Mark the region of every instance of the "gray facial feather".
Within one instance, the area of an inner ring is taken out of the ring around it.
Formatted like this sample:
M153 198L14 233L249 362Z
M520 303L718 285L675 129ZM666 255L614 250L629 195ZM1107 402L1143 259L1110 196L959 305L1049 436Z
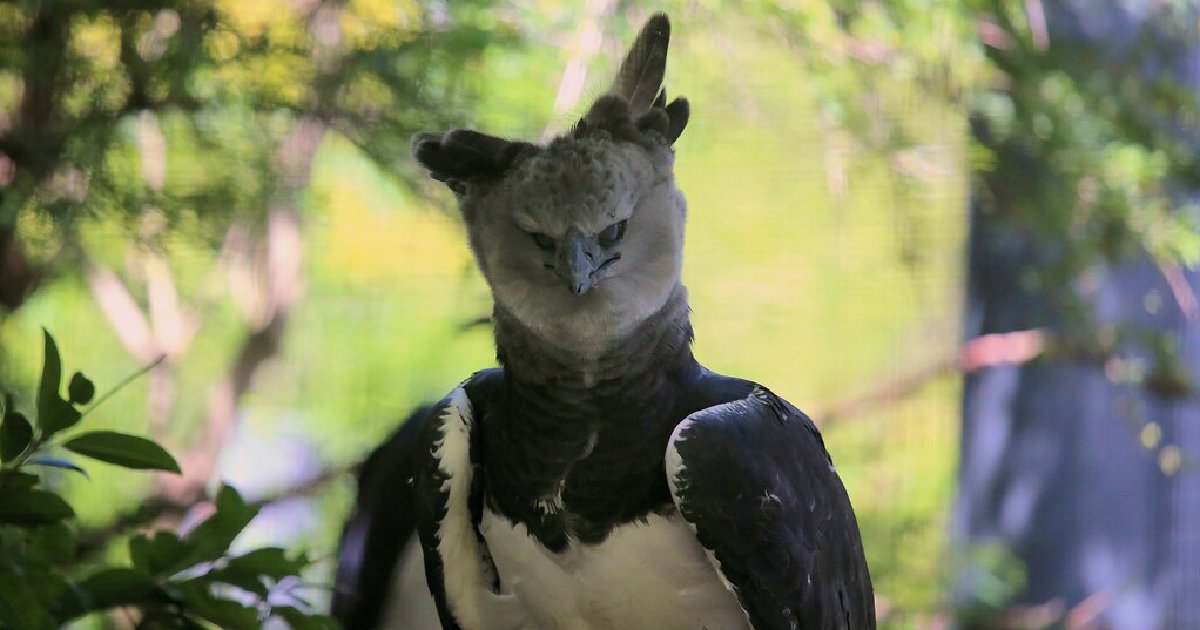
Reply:
M679 282L686 210L685 198L675 187L669 150L650 154L637 145L594 139L559 139L516 167L482 195L471 194L461 200L472 249L496 300L520 321L547 339L598 350L659 309ZM592 235L621 220L628 220L626 235L615 247L621 258L606 269L591 292L573 296L547 267L548 256L530 236L531 231L558 237L572 229Z
M513 142L473 131L457 130L442 134L418 134L413 143L413 155L436 178L455 190L466 225L470 247L498 305L538 337L581 353L598 355L679 294L686 204L674 181L672 145L686 126L689 104L682 98L667 104L662 85L670 27L666 16L658 13L646 23L627 55L609 93L599 98L584 119L569 133L542 146ZM563 279L576 278L569 291ZM572 265L570 274L564 273L564 260Z

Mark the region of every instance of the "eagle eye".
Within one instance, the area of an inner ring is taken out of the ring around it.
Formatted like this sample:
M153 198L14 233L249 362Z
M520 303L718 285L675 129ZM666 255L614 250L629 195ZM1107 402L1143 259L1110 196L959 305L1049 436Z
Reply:
M598 238L601 245L607 247L613 245L622 239L626 231L627 220L622 220L607 227L599 233Z
M552 251L555 246L555 240L547 234L535 232L530 232L529 235L540 250L547 251Z

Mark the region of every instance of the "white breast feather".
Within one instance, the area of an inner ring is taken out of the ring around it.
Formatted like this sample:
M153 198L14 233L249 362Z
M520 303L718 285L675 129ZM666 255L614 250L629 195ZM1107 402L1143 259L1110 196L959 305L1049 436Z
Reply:
M469 447L472 414L471 403L461 385L450 394L447 407L440 417L442 435L435 445L433 455L446 479L441 491L448 493L447 512L438 529L438 552L442 561L446 597L451 611L463 630L522 628L526 625L513 596L492 592L490 578L483 562L484 554L473 526L468 503L472 474Z
M567 550L558 554L552 553L530 536L525 525L517 525L487 510L479 524L506 591L515 595L526 609L534 628L582 630L649 628L668 630L743 630L750 627L732 592L723 586L689 528L678 514L651 515L645 523L637 521L617 527L604 542L592 546L573 541Z
M438 548L449 607L463 630L520 630L531 629L598 630L636 628L671 630L744 630L750 627L748 619L720 570L715 556L699 544L692 526L676 512L618 526L601 544L591 545L573 541L564 553L550 553L525 528L485 509L479 529L487 546L486 553L472 525L468 499L473 472L468 451L473 409L462 387L451 393L448 406L439 418L441 434L433 453L446 480L443 491L448 493L447 514L438 527ZM685 466L675 446L692 419L687 419L676 428L666 452L666 470L670 491L678 504L677 479ZM503 592L492 591L492 577L483 560L489 552L498 572Z
M403 549L392 578L391 594L386 603L379 624L379 628L417 630L435 630L441 626L436 606L428 587L424 566L424 558L418 537L413 535Z

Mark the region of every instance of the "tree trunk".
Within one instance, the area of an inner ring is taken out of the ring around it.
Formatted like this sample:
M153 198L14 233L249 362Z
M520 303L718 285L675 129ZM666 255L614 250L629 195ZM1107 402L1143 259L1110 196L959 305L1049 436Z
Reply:
M971 206L966 337L1044 327L1056 338L1090 339L1103 347L1107 329L1140 331L1140 338L1116 342L1109 353L1061 352L1023 365L988 367L967 376L964 391L959 493L952 522L957 538L971 546L1000 542L1023 566L1026 578L1013 603L1041 607L1039 612L1066 622L1069 627L1107 627L1132 630L1200 628L1200 468L1200 405L1187 382L1200 371L1200 326L1197 321L1195 295L1200 292L1200 274L1164 267L1147 258L1113 264L1098 263L1059 287L1043 271L1068 244L1049 242L1011 224L1003 197L987 208L977 200ZM1067 38L1114 64L1127 63L1157 3L1147 0L1062 0L1044 2L1048 39ZM989 599L986 567L976 564L960 577L955 597L962 603ZM1192 48L1162 61L1192 88L1200 86L1200 49ZM1021 156L1000 154L999 160L1024 161L1024 181L985 181L983 188L1020 187L1035 179L1040 165ZM1151 377L1136 383L1125 377L1140 369ZM1084 330L1079 315L1066 307L1072 301L1082 306ZM1146 339L1164 340L1158 352Z

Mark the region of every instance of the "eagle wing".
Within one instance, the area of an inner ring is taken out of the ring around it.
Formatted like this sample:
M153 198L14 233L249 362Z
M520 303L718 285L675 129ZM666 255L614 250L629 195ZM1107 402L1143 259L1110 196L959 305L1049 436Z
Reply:
M488 628L518 628L525 626L524 612L514 595L498 592L499 584L491 557L478 531L478 524L483 510L481 482L478 473L478 453L473 444L485 404L502 373L494 369L482 371L466 381L435 405L418 441L418 454L413 476L416 511L416 527L424 555L426 578L443 627L448 630Z
M755 629L867 629L875 627L873 593L857 523L847 494L833 466L817 427L805 414L764 388L758 386L749 396L692 413L675 428L666 453L666 472L674 503L692 527L714 566L738 599Z
M413 510L414 500L412 477L417 440L430 414L430 407L419 407L387 441L372 452L359 470L356 505L343 530L338 552L338 565L335 578L336 584L331 603L331 613L345 628L372 628L377 626L390 592L392 577L403 548L415 529Z

